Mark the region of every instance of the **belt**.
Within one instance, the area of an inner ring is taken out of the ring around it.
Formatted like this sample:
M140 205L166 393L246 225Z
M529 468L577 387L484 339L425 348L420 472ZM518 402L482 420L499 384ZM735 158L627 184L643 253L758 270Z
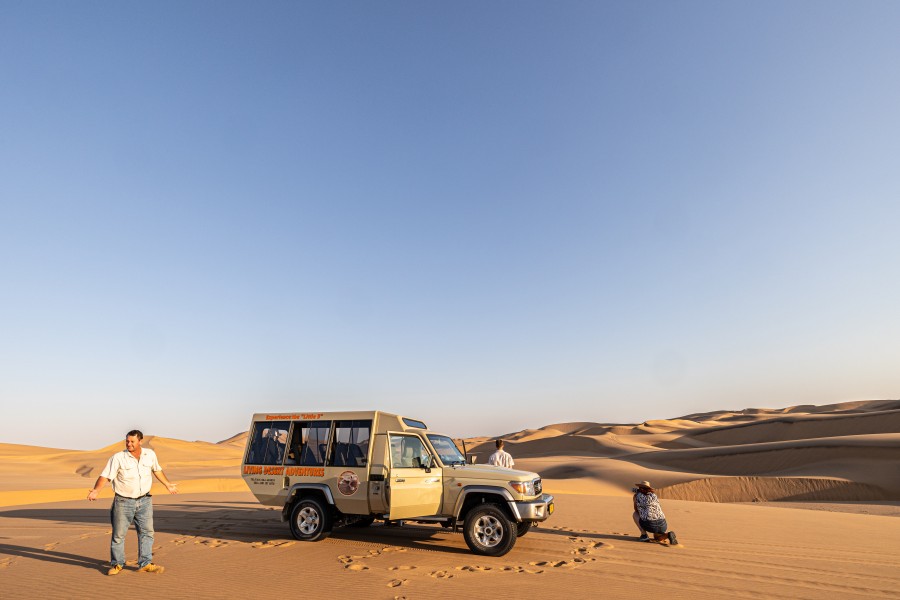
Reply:
M147 493L141 496L134 498L121 495L115 492L115 496L120 498L127 499L141 499L147 497L151 497L151 493Z

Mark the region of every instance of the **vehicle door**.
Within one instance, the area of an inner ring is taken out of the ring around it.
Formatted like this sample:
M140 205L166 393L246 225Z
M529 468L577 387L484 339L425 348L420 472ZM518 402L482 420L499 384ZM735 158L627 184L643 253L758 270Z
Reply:
M390 470L388 479L389 491L389 519L395 520L435 515L440 512L442 497L442 475L440 467L436 466L436 460L427 449L426 445L418 435L406 433L389 432L390 460Z

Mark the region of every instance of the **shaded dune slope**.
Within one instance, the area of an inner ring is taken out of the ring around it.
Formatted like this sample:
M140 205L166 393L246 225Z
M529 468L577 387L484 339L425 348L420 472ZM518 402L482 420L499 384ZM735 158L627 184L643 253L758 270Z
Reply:
M535 468L548 480L601 479L621 476L629 464L641 479L652 478L663 498L719 502L746 502L755 500L812 501L900 501L900 400L850 402L821 406L801 406L778 409L759 408L694 414L675 419L646 421L640 424L569 423L547 426L524 435L503 436L508 450L525 465ZM474 450L482 461L494 450L493 438L480 438ZM546 462L551 457L562 459L556 463ZM532 433L536 431L544 433L537 439Z

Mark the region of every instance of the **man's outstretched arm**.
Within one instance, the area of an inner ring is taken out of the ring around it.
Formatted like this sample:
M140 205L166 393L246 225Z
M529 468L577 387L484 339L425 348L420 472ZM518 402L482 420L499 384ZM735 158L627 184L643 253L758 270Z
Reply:
M99 476L93 487L89 492L87 499L90 501L95 501L100 491L110 480L102 476Z

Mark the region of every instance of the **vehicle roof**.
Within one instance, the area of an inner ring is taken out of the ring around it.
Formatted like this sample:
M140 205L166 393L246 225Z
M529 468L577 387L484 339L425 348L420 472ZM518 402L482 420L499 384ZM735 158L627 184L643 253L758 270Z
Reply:
M376 410L371 411L294 411L254 413L252 417L253 422L266 421L315 421L376 419L380 422L389 421L395 421L401 429L407 429L403 424L405 418L425 424L421 420Z

